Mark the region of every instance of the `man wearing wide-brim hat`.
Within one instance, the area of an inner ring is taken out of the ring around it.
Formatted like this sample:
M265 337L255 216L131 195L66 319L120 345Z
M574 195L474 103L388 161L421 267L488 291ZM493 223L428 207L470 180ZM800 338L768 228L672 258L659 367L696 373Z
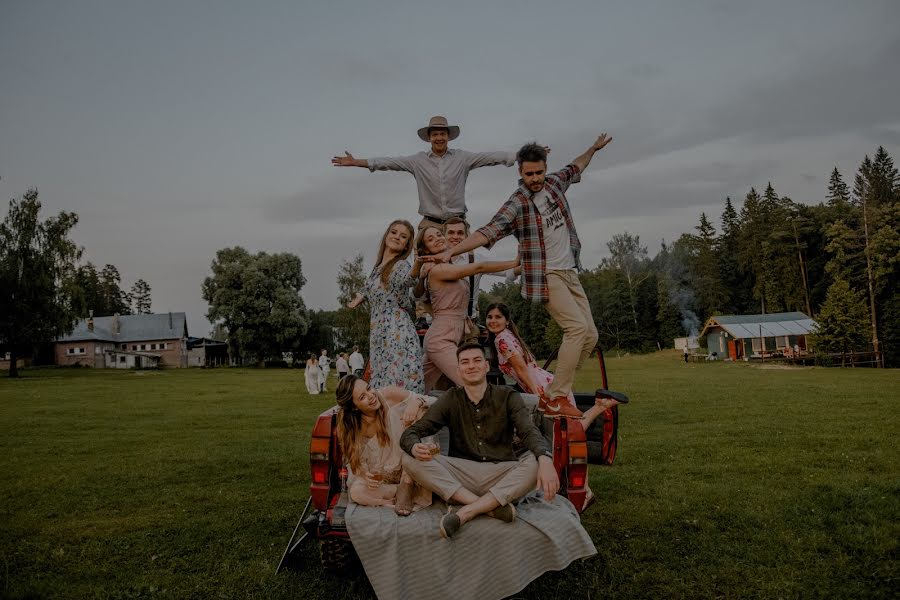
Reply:
M483 152L477 153L448 147L448 142L459 137L460 129L457 125L450 125L445 116L433 116L426 125L417 131L419 139L431 144L430 150L404 157L381 157L366 159L357 159L347 151L344 156L337 156L332 159L333 166L347 166L364 167L372 171L406 171L414 176L418 189L419 207L418 212L423 217L418 226L420 230L429 225L440 227L451 217L465 217L467 210L465 199L465 185L470 171L475 168L497 165L512 166L515 162L515 152L505 151Z

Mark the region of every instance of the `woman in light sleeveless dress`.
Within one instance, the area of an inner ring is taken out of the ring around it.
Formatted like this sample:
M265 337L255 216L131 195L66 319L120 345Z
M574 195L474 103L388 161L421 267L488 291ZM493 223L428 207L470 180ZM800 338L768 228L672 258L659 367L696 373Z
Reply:
M338 436L348 470L348 489L351 500L363 506L393 506L398 515L405 516L417 508L431 505L431 491L415 484L411 477L403 474L401 463L403 452L399 446L399 439L404 429L422 416L435 399L396 387L376 389L357 376L350 374L341 379L336 388Z
M517 257L515 260L449 264L426 265L426 288L430 297L433 313L433 320L424 339L425 358L423 366L426 392L434 389L443 375L458 386L463 385L457 371L456 350L464 338L469 290L469 285L465 278L478 273L493 273L515 268L520 263ZM418 234L416 248L418 257L440 253L448 247L443 232L434 227L427 227Z

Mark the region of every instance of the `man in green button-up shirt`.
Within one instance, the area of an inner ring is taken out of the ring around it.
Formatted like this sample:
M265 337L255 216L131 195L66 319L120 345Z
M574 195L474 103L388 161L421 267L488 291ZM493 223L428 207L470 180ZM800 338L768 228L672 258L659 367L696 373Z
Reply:
M399 444L404 451L403 467L419 484L436 493L449 503L464 505L455 514L452 531L445 531L442 520L442 533L449 538L466 522L481 514L490 513L504 520L512 521L516 513L511 503L536 488L542 489L546 500L551 502L559 488L559 480L553 464L550 446L534 424L529 411L518 393L506 387L489 385L486 380L489 365L480 346L474 343L461 346L457 353L459 374L465 386L447 392L429 408L425 415L403 433ZM422 439L437 432L446 425L450 433L449 456L433 456ZM512 446L514 430L529 451L517 459Z

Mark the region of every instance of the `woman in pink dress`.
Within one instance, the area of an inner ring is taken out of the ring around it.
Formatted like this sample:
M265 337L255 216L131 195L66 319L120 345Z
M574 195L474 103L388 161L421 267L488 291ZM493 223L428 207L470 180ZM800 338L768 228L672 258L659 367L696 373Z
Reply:
M459 387L463 385L457 371L457 349L464 337L466 324L469 284L466 278L477 273L493 273L515 268L519 263L518 259L507 261L492 261L455 264L439 264L425 265L422 269L433 312L433 320L424 338L425 357L423 365L426 393L433 390L443 374ZM426 227L419 234L416 241L417 257L442 253L448 246L443 232L435 227Z
M486 325L494 341L500 369L504 374L514 379L524 392L538 395L547 401L546 391L553 379L553 375L537 366L534 356L519 334L517 329L510 317L509 307L502 303L494 303L487 306ZM588 428L593 421L607 409L620 404L617 400L606 398L595 398L595 405L582 415L577 409L573 395L570 393L568 397L569 405L561 408L560 416L580 417L584 430Z

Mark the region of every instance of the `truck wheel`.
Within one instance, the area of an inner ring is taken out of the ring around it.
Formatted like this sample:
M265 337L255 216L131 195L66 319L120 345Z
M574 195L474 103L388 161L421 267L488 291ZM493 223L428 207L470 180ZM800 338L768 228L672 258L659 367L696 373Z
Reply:
M324 538L320 540L320 546L321 562L324 567L332 571L343 571L348 569L354 563L357 558L353 547L349 540L334 538Z

